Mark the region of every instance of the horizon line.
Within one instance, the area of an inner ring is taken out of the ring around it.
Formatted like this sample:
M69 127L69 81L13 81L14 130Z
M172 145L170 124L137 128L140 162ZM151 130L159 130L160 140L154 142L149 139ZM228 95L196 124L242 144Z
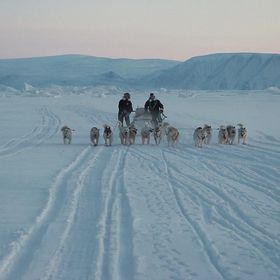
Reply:
M101 58L115 60L162 60L173 61L184 62L190 59L197 57L209 56L214 55L223 55L244 54L250 54L271 55L280 55L280 53L272 52L254 52L246 51L234 52L230 51L232 52L216 52L191 56L188 58L181 60L177 59L161 58L156 57L154 58L140 58L120 57L102 56L98 56L90 54L73 53L61 54L40 55L36 56L32 56L12 57L0 58L0 60L13 60L30 59L34 59L39 58L37 59L44 58L58 57L67 56L81 56L88 57Z

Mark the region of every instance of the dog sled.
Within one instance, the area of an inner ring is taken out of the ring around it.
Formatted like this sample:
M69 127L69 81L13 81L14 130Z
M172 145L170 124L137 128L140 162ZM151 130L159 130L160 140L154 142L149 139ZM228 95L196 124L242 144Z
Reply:
M140 129L148 125L148 126L153 128L154 126L152 118L152 115L142 107L137 107L135 111L135 114L133 119L132 122L137 129ZM161 111L158 117L158 122L159 124L167 117Z

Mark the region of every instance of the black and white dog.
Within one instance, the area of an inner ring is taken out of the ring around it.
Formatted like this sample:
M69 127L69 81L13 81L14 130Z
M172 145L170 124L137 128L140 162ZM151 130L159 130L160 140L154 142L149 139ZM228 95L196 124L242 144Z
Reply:
M76 131L72 129L65 125L65 127L64 125L61 129L63 137L63 140L64 144L71 144L72 138L72 131Z
M105 123L104 128L103 137L105 142L105 146L111 146L112 144L113 133L110 126L106 124Z
M248 136L248 132L246 128L245 126L244 128L244 125L239 123L238 126L239 126L238 131L238 145L242 139L242 144L246 144Z

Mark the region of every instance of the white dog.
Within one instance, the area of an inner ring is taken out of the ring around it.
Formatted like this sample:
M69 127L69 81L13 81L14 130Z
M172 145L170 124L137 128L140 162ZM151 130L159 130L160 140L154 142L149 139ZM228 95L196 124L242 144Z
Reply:
M96 146L98 145L100 133L98 128L96 127L92 127L90 133L90 139L93 145Z
M228 133L226 127L223 125L221 125L219 129L218 139L218 143L221 144L227 144L228 142Z
M162 141L164 141L164 138L167 134L167 128L171 125L167 122L163 122L161 125L162 135Z
M206 133L205 142L204 140L205 144L210 144L210 142L212 137L213 131L211 125L205 124L204 125L203 129L204 129Z
M248 136L248 132L246 128L245 126L244 128L244 125L239 123L238 126L239 126L238 131L238 145L242 139L243 144L246 144Z
M112 145L113 133L110 126L106 124L104 126L104 130L103 135L105 142L105 146L110 146Z
M135 144L136 137L137 133L137 130L133 123L131 125L130 123L129 130L129 142L130 146L131 144Z
M168 145L169 147L172 144L174 146L176 145L179 139L179 133L178 129L172 126L167 126L165 130L166 132L167 139Z
M162 138L162 134L161 125L157 125L159 126L156 126L153 132L155 142L158 146L160 143Z
M72 138L72 131L76 131L74 130L73 130L67 126L63 126L61 129L63 137L63 140L64 144L71 144Z
M205 140L207 136L206 128L204 128L200 127L196 128L193 134L193 139L195 144L195 148L196 147L202 148L202 146L205 142L206 144Z
M129 143L129 129L127 127L119 126L119 134L120 140L122 145L128 145Z
M235 126L229 125L226 127L228 134L227 143L229 144L233 144L236 136L236 130Z
M148 145L150 142L150 135L152 131L153 133L153 130L146 122L145 125L141 130L142 145L143 143L144 145L146 141Z

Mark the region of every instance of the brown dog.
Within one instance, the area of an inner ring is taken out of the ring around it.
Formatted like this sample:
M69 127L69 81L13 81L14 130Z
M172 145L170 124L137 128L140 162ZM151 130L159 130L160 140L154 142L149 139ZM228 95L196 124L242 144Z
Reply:
M205 142L204 140L205 144L210 144L211 138L212 138L213 130L211 126L212 125L205 124L204 125L203 129L204 129L206 133Z
M146 141L148 145L150 142L150 135L152 131L153 133L153 129L147 124L145 124L145 125L141 130L142 145L143 143L144 145Z
M90 139L93 145L96 146L98 145L100 133L99 134L99 129L96 127L92 127L90 133Z
M135 126L133 125L135 124L131 124L129 127L129 144L132 145L130 144L135 144L136 137L137 133L137 130Z
M156 126L153 132L155 142L158 146L160 143L162 138L162 134L161 125L157 126Z
M236 135L236 130L235 126L229 125L226 127L228 134L227 144L231 144L231 146L234 142Z
M172 126L167 126L166 129L166 133L168 145L169 147L170 145L174 146L178 143L179 137L179 133L178 129Z

